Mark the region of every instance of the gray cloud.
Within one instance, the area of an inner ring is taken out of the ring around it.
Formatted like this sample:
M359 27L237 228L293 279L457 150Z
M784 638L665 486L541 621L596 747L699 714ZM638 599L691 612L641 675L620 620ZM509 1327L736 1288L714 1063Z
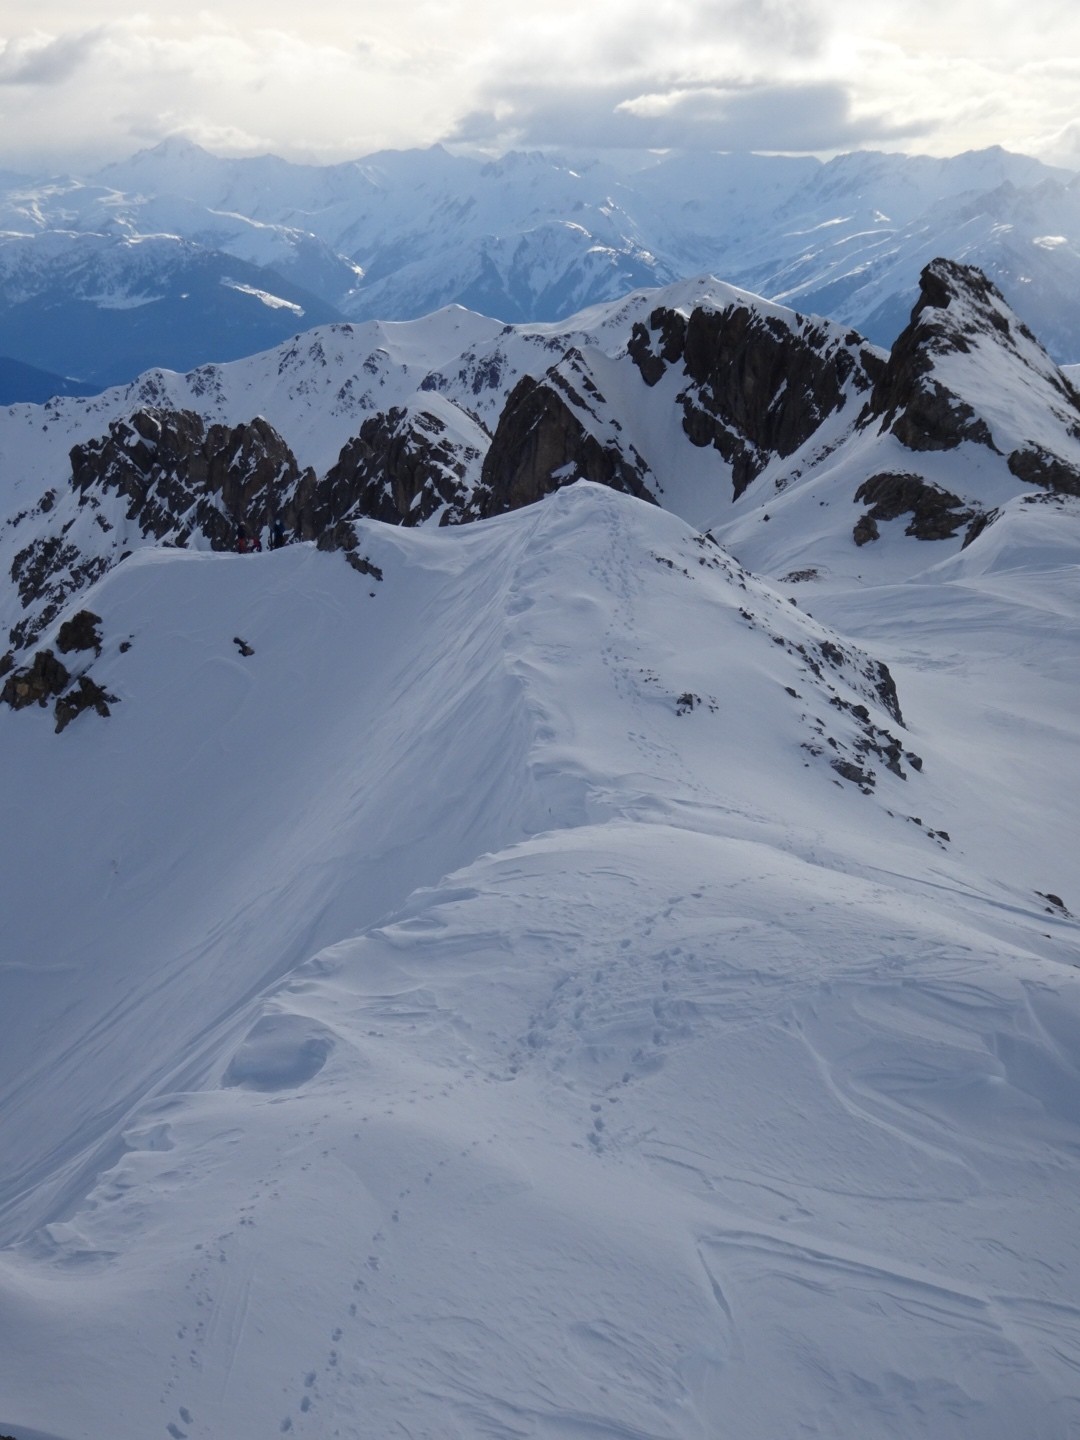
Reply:
M819 5L802 0L709 0L695 10L699 21L711 21L718 34L733 28L744 40L763 43L792 53L814 52L828 34L829 24Z
M614 85L588 87L520 86L490 98L490 108L476 109L461 119L447 139L451 141L487 145L507 144L666 149L754 150L802 153L847 149L924 134L931 128L926 124L896 125L880 116L854 116L847 88L838 83L747 81L685 85L668 82L644 92L638 86Z
M105 26L84 31L66 34L54 39L39 39L35 37L22 37L7 42L0 54L0 85L54 86L63 84L93 59L107 33Z

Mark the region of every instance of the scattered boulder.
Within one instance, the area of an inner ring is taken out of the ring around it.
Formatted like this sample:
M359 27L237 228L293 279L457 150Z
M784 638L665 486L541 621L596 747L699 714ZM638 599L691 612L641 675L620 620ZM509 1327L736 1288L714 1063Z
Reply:
M0 700L18 710L33 704L46 705L50 699L62 693L69 683L71 678L69 671L50 649L37 651L29 667L14 670L8 674L0 694Z
M1060 912L1064 917L1072 918L1071 912L1069 911L1061 897L1052 892L1042 892L1036 891L1035 893L1042 899L1048 902L1048 907L1053 911Z
M117 697L108 693L96 682L87 675L80 676L74 687L56 701L54 712L56 722L55 733L59 734L80 714L91 707L104 719L110 715L109 702L116 703Z
M853 529L853 538L856 546L862 546L877 540L881 534L874 518L868 513L864 513L856 523Z
M101 617L85 609L80 611L60 626L57 637L57 648L63 653L93 649L99 657L102 650L102 638L98 628L101 624Z
M846 759L837 757L830 761L831 766L841 777L858 786L865 793L869 793L875 788L876 778L873 772L865 769Z

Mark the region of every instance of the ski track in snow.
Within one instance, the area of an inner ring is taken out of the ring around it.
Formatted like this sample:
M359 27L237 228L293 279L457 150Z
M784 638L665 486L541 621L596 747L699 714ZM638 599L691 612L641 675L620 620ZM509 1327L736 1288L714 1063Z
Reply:
M459 531L409 533L365 525L361 545L387 576L378 586L307 546L250 560L174 553L119 568L92 593L108 637L135 635L129 654L107 653L100 674L122 699L106 725L90 717L56 741L35 713L0 714L0 740L20 761L4 779L9 814L34 815L31 779L49 774L48 813L4 849L25 953L6 958L2 982L41 1016L41 1031L14 1038L0 1075L7 1130L0 1274L0 1426L24 1440L404 1436L420 1440L709 1440L718 1435L1067 1440L1080 1426L1080 1318L1075 1200L1080 1162L1080 979L1074 922L1038 902L1052 869L1068 788L1032 773L1048 835L1010 867L1008 838L980 833L991 807L961 755L928 747L927 776L887 776L866 796L805 756L800 709L775 703L790 683L808 713L829 705L791 645L815 624L732 569L708 569L682 522L608 491L578 485L523 513ZM991 656L971 658L955 685L919 669L900 614L893 635L907 723L929 738ZM957 837L940 848L906 818L918 812Z

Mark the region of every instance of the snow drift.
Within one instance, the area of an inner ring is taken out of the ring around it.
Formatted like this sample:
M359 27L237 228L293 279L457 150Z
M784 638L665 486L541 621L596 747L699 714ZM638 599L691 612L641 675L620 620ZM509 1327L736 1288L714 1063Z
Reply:
M87 716L57 738L36 710L0 710L6 882L0 1191L0 1427L23 1438L418 1435L692 1440L722 1434L1066 1439L1080 1419L1075 1203L1080 1115L1075 835L1077 590L1058 568L1077 540L1071 500L1005 517L945 568L902 585L816 588L813 619L676 516L615 491L583 483L474 526L408 529L361 521L355 537L367 574L307 543L257 557L144 548L113 568L82 597L101 620L96 675L119 701L107 722Z

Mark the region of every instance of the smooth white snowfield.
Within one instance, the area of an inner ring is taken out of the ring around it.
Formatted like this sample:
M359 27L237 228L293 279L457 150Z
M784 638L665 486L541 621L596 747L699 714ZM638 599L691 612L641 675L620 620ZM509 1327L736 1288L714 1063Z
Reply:
M276 1434L361 1440L776 1440L780 1437L1068 1440L1080 1425L1080 977L1076 922L1037 891L1077 901L1078 505L1014 506L965 551L903 583L803 585L813 620L669 513L582 483L527 509L458 530L359 527L360 551L384 572L380 582L307 545L257 557L139 550L78 600L102 616L104 651L91 673L119 698L108 721L84 715L58 737L43 712L0 710L4 947L0 966L0 1431L25 1440L260 1440ZM827 763L855 736L854 704L924 760L862 794ZM868 689L856 642L893 669L907 726L902 730ZM843 646L844 666L807 665L823 643Z

